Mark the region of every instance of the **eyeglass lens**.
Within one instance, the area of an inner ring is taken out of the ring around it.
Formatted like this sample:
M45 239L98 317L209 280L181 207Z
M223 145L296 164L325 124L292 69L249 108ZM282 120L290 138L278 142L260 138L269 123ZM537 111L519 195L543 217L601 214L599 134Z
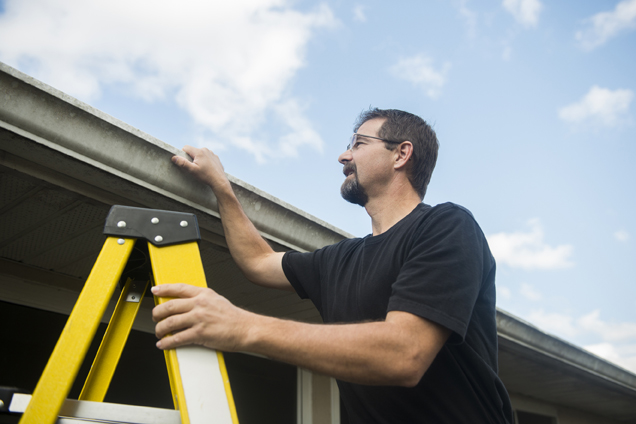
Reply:
M351 136L349 144L347 146L347 150L351 150L354 146L357 138L357 134L355 133Z

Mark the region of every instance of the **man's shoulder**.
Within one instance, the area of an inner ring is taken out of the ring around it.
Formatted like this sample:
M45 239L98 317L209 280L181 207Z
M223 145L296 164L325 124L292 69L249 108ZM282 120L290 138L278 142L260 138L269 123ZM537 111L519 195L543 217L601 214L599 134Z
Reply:
M419 205L414 212L416 212L416 220L421 223L425 223L431 221L461 221L466 220L471 222L477 224L474 216L470 210L465 207L452 202L446 202L431 206L423 203Z
M407 228L404 228L400 231L412 234L410 236L420 240L438 240L445 239L450 236L450 238L462 239L466 237L476 237L477 240L485 241L485 235L483 231L470 210L463 206L450 202L446 202L434 206L422 205L419 209L418 215Z
M451 202L444 202L446 203L441 203L434 206L430 206L422 203L422 205L429 208L431 213L449 213L466 214L474 219L474 217L471 211L465 207L461 205Z
M370 236L363 237L359 237L345 238L335 243L327 245L310 252L305 253L324 256L325 255L338 255L344 252L349 250L354 249L364 243L364 239ZM290 251L286 253L293 253L298 254L299 252L294 251Z

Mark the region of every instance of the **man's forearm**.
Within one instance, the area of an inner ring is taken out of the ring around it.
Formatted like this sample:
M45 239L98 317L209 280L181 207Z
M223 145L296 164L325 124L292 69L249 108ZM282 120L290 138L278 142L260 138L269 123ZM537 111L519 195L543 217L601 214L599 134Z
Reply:
M254 316L246 337L244 347L246 351L256 353L346 381L360 384L377 385L394 385L411 387L418 383L448 337L449 331L429 322L417 322L422 319L407 313L396 312L390 314L386 321L353 324L331 325L301 323L262 316Z
M365 384L414 386L418 382L448 338L450 331L439 325L407 312L390 311L384 321L336 325L310 324L278 319L252 313L232 305L229 301L212 290L183 284L164 284L152 288L153 295L174 299L153 308L153 319L157 324L154 330L159 339L158 347L165 350L191 343L226 351L245 351L260 354L347 381Z
M172 161L177 165L211 187L216 196L227 243L234 260L247 278L258 284L283 289L292 290L291 286L283 273L281 265L281 254L277 254L260 235L245 213L234 193L219 158L212 152L205 148L199 149L190 146L186 146L182 149L193 158L192 162L180 156L173 156Z
M269 245L261 236L251 221L247 216L232 189L228 180L227 186L215 188L215 190L226 241L234 260L249 280L258 284L268 282L268 270L266 269L267 257L275 253Z

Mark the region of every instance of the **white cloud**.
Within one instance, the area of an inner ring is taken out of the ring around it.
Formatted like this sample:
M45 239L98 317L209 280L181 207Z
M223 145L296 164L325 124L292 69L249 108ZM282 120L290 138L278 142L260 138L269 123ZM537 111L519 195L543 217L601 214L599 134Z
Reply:
M538 23L540 13L543 7L542 3L538 0L503 0L502 6L521 24L526 27L535 27Z
M616 231L614 234L615 239L619 241L624 242L628 241L630 239L630 235L627 231L623 230L618 230L620 231Z
M353 17L354 21L361 22L366 22L367 18L364 10L364 6L360 5L356 5L353 10Z
M576 319L570 315L557 313L547 313L541 310L531 312L528 320L543 330L571 340L576 337L597 338L600 342L584 346L585 349L605 359L636 373L636 322L612 322L602 321L600 310L595 310Z
M602 337L604 341L612 342L632 340L636 340L636 323L608 323L600 319L600 310L595 310L590 313L577 319L577 323L583 331L590 332Z
M274 156L296 155L299 143L320 150L324 144L300 109L289 111L298 101L288 92L292 78L303 65L306 46L316 29L333 25L335 20L329 8L324 5L305 13L292 9L290 0L240 0L229 2L192 1L178 7L166 0L129 2L124 0L6 0L4 14L0 15L0 60L16 66L61 90L87 101L98 98L108 84L123 85L132 94L148 101L175 100L203 130L204 138L249 150L260 162ZM300 122L308 126L294 148L282 149L269 140L256 138L264 122L273 116L283 122L283 138L298 134Z
M453 2L454 7L457 9L460 15L464 20L466 24L467 28L468 38L475 38L477 33L477 27L478 17L477 13L472 10L467 6L469 0L461 0Z
M311 126L311 124L302 112L303 108L298 103L295 99L291 99L278 104L275 109L277 114L290 128L290 133L281 138L279 147L286 156L297 156L297 149L303 145L307 145L319 150L322 148L322 140L319 135Z
M636 28L636 0L624 0L616 5L613 11L602 12L595 15L586 20L588 24L587 28L576 33L575 38L584 49L589 50L593 49L605 43L605 42L621 33Z
M390 68L391 74L397 78L405 80L423 89L428 97L435 99L441 94L441 90L445 84L447 79L446 75L450 69L450 63L446 63L440 68L436 69L433 65L433 59L420 54L408 58L402 59Z
M527 222L530 227L530 231L526 232L500 233L494 234L487 237L490 248L494 256L498 263L507 265L514 268L531 269L551 269L566 268L573 265L570 259L572 253L573 247L568 244L559 245L555 247L550 246L544 242L544 234L543 229L538 219L533 219Z
M558 112L560 118L565 121L574 124L591 123L611 127L617 126L626 120L628 109L633 98L633 91L626 89L618 89L614 91L596 86L592 86L588 92L580 101L561 108Z
M636 344L630 344L618 346L610 343L600 343L596 344L583 346L583 348L598 356L614 363L626 369L636 373Z
M523 297L529 300L533 301L537 301L542 299L542 295L532 286L528 284L524 283L522 283L521 289L520 291Z

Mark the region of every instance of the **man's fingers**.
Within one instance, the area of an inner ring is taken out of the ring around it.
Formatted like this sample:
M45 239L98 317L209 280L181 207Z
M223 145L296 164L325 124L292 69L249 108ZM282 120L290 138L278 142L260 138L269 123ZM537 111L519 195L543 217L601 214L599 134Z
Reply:
M173 155L171 159L173 163L179 166L184 166L184 162L188 162L186 159L180 156L176 155Z
M182 298L193 297L200 293L200 291L207 289L187 284L179 283L172 284L163 284L151 287L151 290L154 295L160 297L175 297Z
M208 185L213 189L229 184L222 165L218 157L213 152L206 148L197 148L190 146L184 146L183 151L192 157L192 162L182 157L176 155L172 157L172 162L189 173Z
M163 298L173 298L173 299L154 307L152 311L152 317L153 321L158 322L162 321L167 317L188 312L194 307L193 303L191 299L206 289L190 285L179 283L174 284L165 284L152 287L151 290L155 296Z
M177 347L187 345L196 344L196 332L192 329L188 329L181 332L164 337L156 343L157 347L162 350L173 349Z
M187 145L186 145L181 149L191 157L194 158L201 149L199 149L195 147Z
M197 168L195 164L194 164L185 158L184 158L180 156L176 155L171 158L171 159L174 164L189 171L193 171Z
M158 323L155 326L155 334L160 339L165 339L156 345L163 350L187 344L199 344L212 348L232 351L237 350L240 343L240 337L250 325L244 320L249 317L247 313L233 305L225 298L219 295L209 288L203 288L180 284L169 284L153 287L153 294L171 299L153 308L153 320Z
M170 316L164 319L157 323L155 327L155 331L156 337L160 339L170 333L175 334L181 330L187 330L189 325L189 321L187 316L179 315L174 316Z
M154 322L159 322L170 316L186 313L193 309L193 302L188 299L172 299L165 303L158 305L152 309L152 318Z

